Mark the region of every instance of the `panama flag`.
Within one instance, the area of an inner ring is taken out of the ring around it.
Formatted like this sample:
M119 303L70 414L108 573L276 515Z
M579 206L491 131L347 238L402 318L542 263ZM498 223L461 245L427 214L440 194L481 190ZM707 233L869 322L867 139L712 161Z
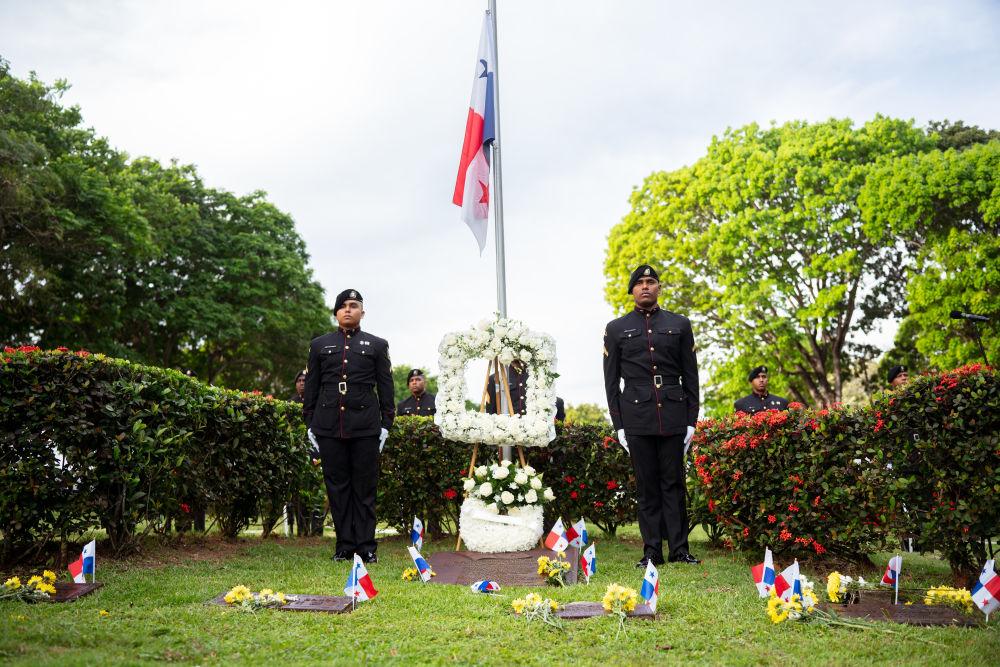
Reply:
M453 198L453 203L461 207L461 216L477 238L481 254L485 247L488 215L490 204L490 161L489 144L495 140L495 72L492 15L487 11L484 17L464 140Z
M424 533L424 527L421 520L414 515L413 525L411 532L411 541L418 551L422 548Z
M596 549L594 544L591 544L583 553L580 558L580 565L582 572L587 579L588 583L591 576L596 573L597 569Z
M577 522L568 527L566 532L569 545L582 549L588 542L588 535L584 519L582 518Z
M415 566L418 571L423 582L429 581L431 577L431 569L427 561L423 558L415 547L411 546L408 549Z
M563 523L560 516L555 523L545 539L544 546L549 549L556 552L563 551L569 546L569 543Z
M92 541L85 545L79 559L73 562L69 563L67 567L72 578L75 583L86 583L86 574L90 574L94 579L96 560L96 541Z
M1000 606L1000 578L994 570L995 561L991 558L985 564L978 581L971 593L972 598L976 605L987 617Z
M640 595L648 604L652 612L655 614L657 605L659 586L658 572L651 559L647 561L647 565L640 591Z
M352 597L355 601L362 601L371 600L378 594L360 556L355 554L352 570L349 574L344 590L345 595Z
M501 591L500 586L497 582L481 580L476 582L470 586L472 591L485 593L491 593Z
M786 601L790 600L793 594L802 595L801 581L799 575L799 565L796 559L792 565L788 566L775 580L774 589L778 597Z
M764 562L754 566L751 569L755 584L761 598L767 598L775 584L775 572L772 553L770 549L766 547L765 552Z
M882 584L893 586L898 586L899 574L901 570L902 558L897 555L889 560L885 573L881 581Z

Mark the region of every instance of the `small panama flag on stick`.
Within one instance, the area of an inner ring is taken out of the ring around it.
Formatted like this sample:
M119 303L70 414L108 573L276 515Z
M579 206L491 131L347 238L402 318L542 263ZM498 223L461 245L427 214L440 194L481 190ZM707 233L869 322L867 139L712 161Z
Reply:
M659 583L658 572L651 559L648 560L640 591L640 596L646 601L655 616L657 606L659 587Z
M799 573L799 565L796 558L793 564L787 567L781 574L776 577L774 587L775 592L778 597L785 601L789 601L793 595L798 594L801 598L802 592L802 588Z
M86 575L90 573L92 582L95 581L96 559L96 541L93 540L85 545L79 559L67 565L71 577L75 583L86 583Z
M566 532L561 517L559 517L546 537L544 543L545 547L556 552L565 551L569 545Z
M899 580L902 562L902 557L898 555L890 559L885 572L881 581L882 584L893 586L895 591L895 599L894 604L898 604Z
M432 576L430 567L427 561L422 557L417 548L410 546L408 550L411 557L423 583L428 582Z
M776 574L773 563L773 556L770 549L766 547L765 551L764 562L754 566L751 569L755 584L757 588L760 598L766 598L770 596L770 592L775 584Z
M418 551L422 549L424 534L424 527L422 522L418 517L414 516L413 525L411 531L411 542Z
M589 585L589 580L591 576L597 572L597 562L595 544L590 544L580 557L580 565L582 574L586 577L587 584Z
M582 549L588 544L588 535L584 519L582 518L566 529L566 535L570 546L576 547Z
M995 570L995 561L991 559L986 562L978 580L971 593L972 599L976 605L985 615L988 624L990 614L1000 606L1000 579Z
M371 600L378 594L360 556L355 553L352 569L349 575L344 590L344 594L352 598L352 608L355 606L357 601L364 601Z

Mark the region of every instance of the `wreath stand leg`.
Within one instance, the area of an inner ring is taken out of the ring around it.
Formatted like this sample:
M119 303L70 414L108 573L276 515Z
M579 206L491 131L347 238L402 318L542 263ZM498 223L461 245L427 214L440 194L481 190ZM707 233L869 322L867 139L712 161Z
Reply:
M494 358L489 361L481 399L479 413L484 413L489 402L489 386L491 379L502 386L506 403L506 410L508 415L513 415L513 403L510 391L509 380L507 376L506 369L500 362L498 358ZM479 447L477 442L473 447L468 470L468 478L472 478ZM518 455L522 468L527 465L522 446L516 445ZM462 542L460 527L456 545L456 551L460 551ZM502 447L498 447L498 461L503 459ZM543 545L541 538L538 544Z

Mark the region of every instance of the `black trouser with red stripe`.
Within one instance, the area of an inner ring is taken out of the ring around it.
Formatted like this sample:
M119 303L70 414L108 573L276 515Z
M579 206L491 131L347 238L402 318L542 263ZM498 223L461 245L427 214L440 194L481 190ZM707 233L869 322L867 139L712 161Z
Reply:
M688 552L688 522L686 510L686 478L684 464L684 435L660 436L631 435L626 433L637 483L640 531L644 542L644 555L656 561L663 561L662 543L664 539L668 542L670 557Z
M375 509L379 466L379 437L375 435L361 438L336 438L317 436L325 483L336 534L336 551L344 554L375 552L377 548L375 539L376 517Z

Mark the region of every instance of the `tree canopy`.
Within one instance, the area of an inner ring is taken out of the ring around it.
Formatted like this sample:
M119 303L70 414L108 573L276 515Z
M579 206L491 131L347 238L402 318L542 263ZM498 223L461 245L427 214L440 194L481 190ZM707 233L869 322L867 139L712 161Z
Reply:
M249 389L286 392L304 361L311 336L331 328L323 291L307 267L308 255L291 217L268 202L262 191L240 196L204 185L193 165L163 164L148 158L131 159L82 124L80 109L60 105L65 82L47 86L33 76L24 81L11 75L7 64L0 60L0 310L0 337L7 342L82 348L190 372L208 382Z
M763 128L755 123L712 139L705 156L689 167L651 174L631 196L631 211L611 230L605 266L608 301L620 312L632 304L625 290L630 270L645 261L660 270L663 306L693 318L698 346L712 377L704 393L709 412L730 411L733 399L748 392L746 370L760 363L770 366L773 391L816 406L842 401L844 383L863 372L866 363L880 353L868 340L882 323L903 317L921 302L920 287L935 281L932 265L957 282L983 284L990 274L969 276L961 269L977 261L997 263L983 237L992 208L989 153L998 146L989 133L959 124L942 123L927 132L906 121L878 116L857 128L849 119L816 123L794 122ZM930 349L925 323L906 327L917 338L916 349ZM943 206L941 189L958 179L950 206ZM932 184L914 193L909 179ZM961 234L947 246L941 244L957 231ZM955 285L954 289L967 293L972 287ZM960 153L953 146L971 146Z

